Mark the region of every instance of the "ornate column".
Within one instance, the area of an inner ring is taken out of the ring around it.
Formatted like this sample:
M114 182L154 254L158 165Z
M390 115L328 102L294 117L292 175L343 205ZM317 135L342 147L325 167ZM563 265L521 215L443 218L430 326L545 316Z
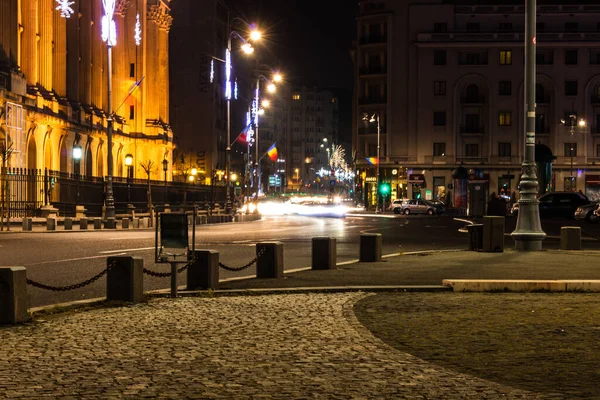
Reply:
M163 121L168 122L169 120L169 46L168 37L170 28L172 21L172 16L163 13L158 33L159 35L159 90L162 95L159 98L159 114Z
M53 38L53 15L55 2L51 0L39 0L39 4L38 13L40 42L39 47L39 82L43 87L49 91L53 89L53 84L52 80L53 76L52 70L53 64Z
M66 18L61 17L59 11L55 10L53 12L53 30L54 52L52 67L52 78L53 88L60 97L65 97L67 94L66 84L67 68L67 44L66 29L67 23ZM74 14L72 18L76 18L77 14Z
M159 98L162 95L159 90L160 69L159 58L159 27L162 10L160 4L148 4L147 11L146 40L146 74L145 83L146 89L145 114L147 119L158 119L160 115Z
M39 80L38 71L38 54L37 50L38 44L37 19L37 10L38 0L22 0L22 23L23 27L22 44L21 67L29 84L35 85Z
M0 43L3 43L4 52L0 53L0 62L6 61L6 62L15 67L18 63L18 15L18 4L17 0L0 0L0 25L3 29L0 30ZM7 58L3 59L6 54Z
M91 0L80 0L79 35L79 102L86 104L91 104L91 59L92 37L92 25L91 17L92 13ZM101 37L98 32L98 37Z

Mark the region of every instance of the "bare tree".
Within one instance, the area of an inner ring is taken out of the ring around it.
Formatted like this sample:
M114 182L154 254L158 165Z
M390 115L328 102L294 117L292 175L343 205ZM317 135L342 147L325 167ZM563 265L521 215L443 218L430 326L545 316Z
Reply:
M140 165L147 175L147 200L148 208L150 216L150 223L154 222L154 213L151 192L151 175L155 170L155 162L151 160L147 160L139 163Z
M6 175L6 169L8 165L8 160L12 152L12 143L7 145L4 137L0 141L0 214L0 230L4 230L4 218L6 214L6 220L7 230L10 230L10 214L8 208L8 181Z

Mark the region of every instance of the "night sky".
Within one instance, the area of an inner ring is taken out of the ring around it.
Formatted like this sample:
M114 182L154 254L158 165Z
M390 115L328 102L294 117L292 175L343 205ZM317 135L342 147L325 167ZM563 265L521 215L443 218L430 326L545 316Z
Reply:
M356 23L355 18L358 8L358 0L313 0L295 1L269 0L233 0L234 12L249 22L257 21L265 34L265 46L262 52L267 54L267 63L274 67L281 66L287 81L294 85L315 85L323 89L331 89L340 98L340 133L346 140L350 132L351 101L353 81L353 70L350 49L355 36Z

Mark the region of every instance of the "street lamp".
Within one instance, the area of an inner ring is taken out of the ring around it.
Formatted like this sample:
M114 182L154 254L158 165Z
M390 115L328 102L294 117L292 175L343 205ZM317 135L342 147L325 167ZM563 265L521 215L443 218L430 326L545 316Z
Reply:
M164 174L164 203L167 204L168 204L168 198L167 200L168 195L167 188L167 181L168 165L169 163L167 159L165 159L167 158L163 159L162 163Z
M516 228L510 235L515 239L515 249L526 251L538 251L542 249L542 241L546 236L542 229L539 212L538 187L535 159L535 124L536 120L535 105L536 49L536 0L526 0L525 17L525 91L525 104L527 108L526 118L525 151L520 186L519 210Z
M80 197L80 191L79 186L80 182L80 161L82 157L82 150L81 146L77 145L75 145L72 150L72 154L74 161L74 171L76 175L77 180L76 191L76 205L79 205Z
M131 180L133 176L133 158L132 154L127 154L125 157L125 164L127 167L127 199L128 209L131 203L130 198L131 192L130 188L131 184Z
M571 136L570 151L570 185L569 190L574 192L574 183L576 183L574 175L573 176L574 141L575 128L578 126L582 128L586 126L586 122L583 118L577 121L577 114L571 113L568 117L568 122L564 119L560 120L562 124L569 127L569 131Z
M225 95L227 102L227 134L225 166L226 168L226 176L229 178L231 145L231 98L232 94L231 85L231 71L232 67L231 62L232 40L235 37L239 39L242 43L241 49L245 54L249 55L253 53L254 49L250 43L236 31L231 30L232 23L240 22L250 30L250 40L257 41L261 39L262 35L256 28L240 18L236 17L229 22L228 31L228 39L226 53L226 82ZM231 187L229 179L226 181L226 212L231 213Z
M116 227L115 218L115 212L113 188L112 182L113 180L113 167L112 144L113 126L112 103L112 47L116 45L116 25L113 19L114 12L116 4L116 0L102 0L104 11L104 15L102 18L101 34L102 40L107 44L107 106L107 146L108 150L107 161L108 166L107 173L107 184L105 209L106 221L106 228L113 229Z
M372 123L377 121L377 139L376 172L376 213L379 213L379 183L380 176L379 178L380 172L380 120L379 111L370 116L367 114L363 115L363 120Z

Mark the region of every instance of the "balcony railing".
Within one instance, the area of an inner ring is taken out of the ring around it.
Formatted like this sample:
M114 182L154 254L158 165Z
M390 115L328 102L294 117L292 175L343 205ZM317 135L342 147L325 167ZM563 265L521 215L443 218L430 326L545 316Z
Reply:
M478 157L463 156L455 158L457 163L470 164L487 164L490 160L486 157Z
M427 164L443 164L452 163L452 158L449 156L425 156L424 161Z
M464 104L483 104L485 103L485 99L483 95L472 95L468 96L461 96L461 103Z
M382 96L370 96L368 97L363 97L359 98L359 105L384 104L388 103L386 97Z
M463 134L483 135L485 132L485 127L483 126L462 125L461 125L460 128L460 133Z
M385 35L370 35L372 36L367 36L361 37L359 41L361 45L372 44L377 44L386 43L387 41L387 36Z
M369 75L386 74L387 70L386 66L371 66L369 67L360 68L359 72L360 74L361 75Z

